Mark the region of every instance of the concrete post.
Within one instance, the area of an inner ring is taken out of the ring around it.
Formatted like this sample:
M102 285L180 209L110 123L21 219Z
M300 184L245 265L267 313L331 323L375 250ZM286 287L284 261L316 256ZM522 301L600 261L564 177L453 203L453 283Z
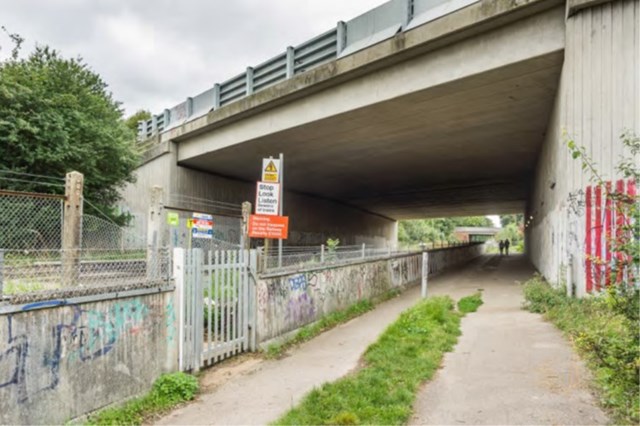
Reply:
M251 202L242 202L242 226L241 247L244 251L250 249L250 239L248 233L248 229L249 217L251 213L252 207Z
M289 46L286 51L286 77L287 79L293 77L294 73L294 59L295 51L293 47Z
M151 190L151 198L149 207L147 227L147 280L156 280L160 278L160 271L161 267L160 262L159 248L162 244L162 234L164 222L163 217L163 188L159 186L154 186Z
M176 321L176 328L178 331L178 359L179 371L184 371L184 330L185 326L184 293L185 255L183 248L173 248L173 277L174 281L176 302L178 315Z
M74 171L67 174L65 184L65 198L63 218L62 253L63 279L64 285L72 286L78 283L80 264L80 255L83 211L83 174Z
M321 246L321 263L324 263L325 259L325 246L323 243ZM1 285L1 281L0 283Z
M364 259L366 256L366 246L364 242L362 245L362 258Z

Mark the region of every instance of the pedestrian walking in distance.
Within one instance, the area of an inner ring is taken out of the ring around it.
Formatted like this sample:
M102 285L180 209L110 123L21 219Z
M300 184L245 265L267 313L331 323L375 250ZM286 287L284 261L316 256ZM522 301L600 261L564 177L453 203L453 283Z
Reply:
M508 257L509 253L509 249L510 243L508 239L506 239L504 243L505 253Z
M501 257L503 255L503 251L505 246L503 240L500 240L499 243L499 249Z

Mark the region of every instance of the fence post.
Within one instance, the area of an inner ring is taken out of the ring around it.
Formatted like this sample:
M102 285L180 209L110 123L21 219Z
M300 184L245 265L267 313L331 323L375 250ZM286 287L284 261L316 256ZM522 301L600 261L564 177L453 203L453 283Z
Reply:
M253 79L254 75L254 69L251 67L247 67L246 72L246 96L253 94L254 88L254 83Z
M80 256L83 209L83 174L74 171L66 174L65 187L65 198L63 218L62 253L63 279L65 285L75 285L78 283L80 268Z
M216 110L220 108L220 86L219 82L214 84L213 99L213 109Z
M184 333L185 323L184 300L184 296L185 252L183 248L173 248L173 276L175 287L175 293L178 316L177 320L178 340L178 357L179 371L184 371Z
M421 291L421 295L422 299L427 297L428 275L429 270L428 259L428 253L427 251L423 251L422 256L422 274Z
M404 8L403 13L402 28L403 30L407 28L408 25L413 18L413 0L404 0Z
M163 188L159 186L154 186L151 190L151 197L148 215L147 232L147 280L153 280L158 279L160 274L160 263L159 248L161 244L163 224Z
M256 351L257 347L256 345L257 321L258 310L257 303L257 273L258 263L257 250L250 250L249 256L249 268L250 282L254 284L250 286L251 309L250 318L250 347L251 351Z
M345 49L346 45L346 23L343 21L339 21L337 24L337 56L339 57L343 50Z
M292 46L288 46L286 52L286 78L290 78L293 77L294 73L294 59L295 51L293 47Z
M365 243L363 243L362 246L362 258L364 259L366 256L366 252Z
M321 244L321 263L324 263L325 259L325 245L323 244Z
M4 250L0 248L0 301L2 300L3 290L3 281L4 261Z
M250 249L250 239L248 233L248 227L249 217L251 213L252 208L252 204L249 202L242 202L242 226L241 245L241 249L246 250Z

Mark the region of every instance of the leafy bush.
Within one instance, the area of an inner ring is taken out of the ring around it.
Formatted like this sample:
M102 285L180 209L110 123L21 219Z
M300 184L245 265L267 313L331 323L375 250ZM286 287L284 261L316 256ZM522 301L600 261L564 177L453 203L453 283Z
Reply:
M540 313L546 313L550 308L564 304L566 301L566 297L563 289L550 287L539 274L537 274L526 283L523 289L525 300L524 307L531 312Z
M639 424L640 420L640 324L638 320L638 290L634 288L611 287L601 295L578 299L567 297L563 291L554 289L537 276L524 285L525 305L532 312L544 313L546 318L555 324L569 336L593 373L603 406L611 410L617 423Z

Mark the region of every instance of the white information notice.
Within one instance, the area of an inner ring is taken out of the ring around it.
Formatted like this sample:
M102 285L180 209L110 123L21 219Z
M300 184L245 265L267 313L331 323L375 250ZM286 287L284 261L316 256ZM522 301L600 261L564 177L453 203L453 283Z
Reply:
M279 215L280 191L280 183L257 182L256 199L256 204L255 213L258 215Z

